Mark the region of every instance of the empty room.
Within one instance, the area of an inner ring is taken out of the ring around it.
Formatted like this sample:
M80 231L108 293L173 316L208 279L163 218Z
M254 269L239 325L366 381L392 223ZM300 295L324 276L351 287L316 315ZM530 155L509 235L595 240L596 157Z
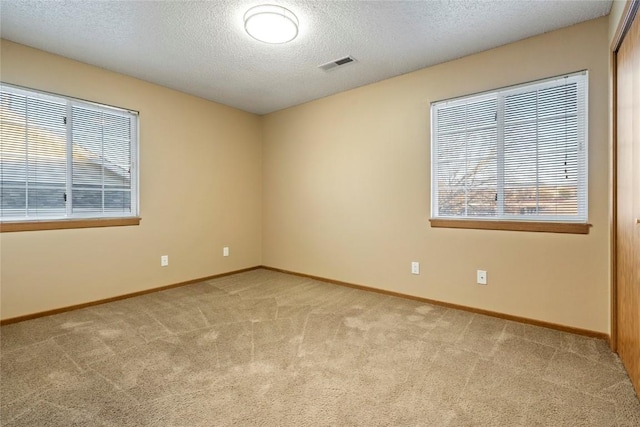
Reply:
M0 426L640 426L640 12L640 1L455 0L380 1L248 0L177 1L0 0Z

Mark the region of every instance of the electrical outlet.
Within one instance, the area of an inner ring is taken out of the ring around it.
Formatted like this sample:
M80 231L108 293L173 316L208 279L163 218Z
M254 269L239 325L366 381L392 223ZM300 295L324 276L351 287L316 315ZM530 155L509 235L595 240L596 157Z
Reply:
M419 275L420 273L420 266L419 262L415 262L415 261L411 263L411 273L415 275Z
M169 264L169 259L168 255L162 255L161 258L161 266L164 267L168 266Z
M487 285L487 271L481 270L477 270L477 284L483 285Z
M229 248L230 247L223 247L223 255L224 257L228 257L230 253Z

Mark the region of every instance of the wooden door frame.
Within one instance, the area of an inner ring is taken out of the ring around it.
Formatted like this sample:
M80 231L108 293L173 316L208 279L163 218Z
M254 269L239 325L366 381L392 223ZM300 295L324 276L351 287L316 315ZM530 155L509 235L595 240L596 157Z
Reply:
M624 38L637 14L640 20L640 14L637 13L640 6L640 0L627 0L620 20L611 44L610 55L612 78L612 137L610 171L610 186L612 190L610 204L610 231L611 235L610 244L611 276L611 313L610 348L615 352L617 351L618 331L618 325L617 321L618 309L617 298L618 294L617 279L617 170L618 163L617 158L617 54Z

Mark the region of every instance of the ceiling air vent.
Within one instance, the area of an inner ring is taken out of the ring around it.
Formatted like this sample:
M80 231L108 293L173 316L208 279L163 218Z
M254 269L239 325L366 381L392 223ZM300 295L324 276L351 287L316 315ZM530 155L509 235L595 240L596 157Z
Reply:
M318 67L319 68L325 71L329 71L341 66L343 66L350 63L355 62L354 58L350 56L349 56L334 60L327 63L323 64Z

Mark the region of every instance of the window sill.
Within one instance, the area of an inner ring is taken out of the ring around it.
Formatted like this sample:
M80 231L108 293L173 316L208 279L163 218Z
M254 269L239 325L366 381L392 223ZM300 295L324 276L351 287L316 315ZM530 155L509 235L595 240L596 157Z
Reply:
M468 220L446 219L430 219L431 227L438 228L456 228L473 229L498 230L536 232L564 233L575 234L588 234L591 224L573 223L545 222L502 221L484 220Z
M97 219L93 218L81 219L43 220L30 221L0 222L0 233L11 232L29 231L50 230L66 229L87 228L109 227L139 225L141 218L137 217L132 217L128 218L103 218Z

